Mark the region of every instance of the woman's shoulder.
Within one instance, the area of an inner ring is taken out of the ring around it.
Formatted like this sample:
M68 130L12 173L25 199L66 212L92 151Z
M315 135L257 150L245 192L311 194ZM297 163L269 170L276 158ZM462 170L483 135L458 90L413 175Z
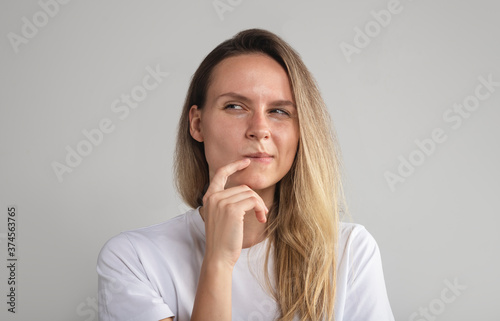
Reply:
M372 256L374 253L379 251L377 242L370 232L366 228L364 225L357 223L345 222L341 222L339 227L338 248L340 253L348 254L351 259L353 259Z
M368 231L364 225L358 223L348 222L340 222L339 229L339 240L343 239L347 241L349 240L360 239L370 240L370 239L374 241L373 237Z
M394 320L391 310L386 291L381 257L378 245L375 239L363 225L354 223L341 223L340 228L339 243L339 256L337 268L337 280L336 315L339 319L360 320ZM358 302L363 302L362 306Z

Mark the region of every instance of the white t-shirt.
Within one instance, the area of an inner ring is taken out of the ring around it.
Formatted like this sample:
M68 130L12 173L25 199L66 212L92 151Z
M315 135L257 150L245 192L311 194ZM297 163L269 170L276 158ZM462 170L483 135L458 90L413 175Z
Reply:
M205 226L198 209L194 209L163 223L140 229L124 232L110 239L103 247L99 255L97 266L98 277L99 321L155 321L175 316L174 321L186 321L190 320L205 248ZM393 321L394 319L387 296L380 254L376 241L362 225L350 223L341 223L338 244L338 270L335 309L335 321ZM248 249L243 249L233 271L232 296L232 321L276 320L277 304L265 289L263 273L266 240Z

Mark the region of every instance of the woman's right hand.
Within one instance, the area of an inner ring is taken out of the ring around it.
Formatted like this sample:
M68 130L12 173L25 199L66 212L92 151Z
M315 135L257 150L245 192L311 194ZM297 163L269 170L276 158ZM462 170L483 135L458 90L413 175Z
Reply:
M266 215L269 211L261 197L254 191L246 185L235 186L227 189L224 188L230 175L249 166L251 162L249 159L245 158L219 168L215 173L203 198L202 214L205 222L206 240L205 259L213 262L225 264L232 268L236 263L242 250L243 238L244 217L247 212L253 210L259 222L266 223Z

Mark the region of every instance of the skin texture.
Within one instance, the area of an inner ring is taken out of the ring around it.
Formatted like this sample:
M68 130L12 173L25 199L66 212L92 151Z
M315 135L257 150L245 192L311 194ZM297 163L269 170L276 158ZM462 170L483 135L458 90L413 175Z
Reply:
M195 105L191 107L189 117L191 134L194 139L204 144L206 158L209 166L210 184L204 198L200 212L205 222L206 238L206 247L191 320L231 320L231 298L232 270L240 255L242 248L247 248L263 240L267 212L273 201L276 185L291 168L298 146L299 134L297 113L288 77L284 69L274 59L262 54L245 54L224 59L213 70L211 83L208 89L205 106L199 108Z

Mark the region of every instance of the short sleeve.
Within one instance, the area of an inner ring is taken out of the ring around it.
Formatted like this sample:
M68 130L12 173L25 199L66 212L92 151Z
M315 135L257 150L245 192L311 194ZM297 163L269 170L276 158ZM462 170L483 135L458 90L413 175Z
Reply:
M361 226L352 232L351 239L350 255L352 264L350 267L347 289L347 294L345 310L345 319L351 321L394 321L394 317L390 305L387 294L382 265L381 255L377 244L374 238L364 227Z
M133 245L125 233L121 233L108 241L103 247L99 255L97 264L98 282L98 295L99 317L99 321L155 321L174 316L171 310L159 294L154 288L148 278L138 255Z

